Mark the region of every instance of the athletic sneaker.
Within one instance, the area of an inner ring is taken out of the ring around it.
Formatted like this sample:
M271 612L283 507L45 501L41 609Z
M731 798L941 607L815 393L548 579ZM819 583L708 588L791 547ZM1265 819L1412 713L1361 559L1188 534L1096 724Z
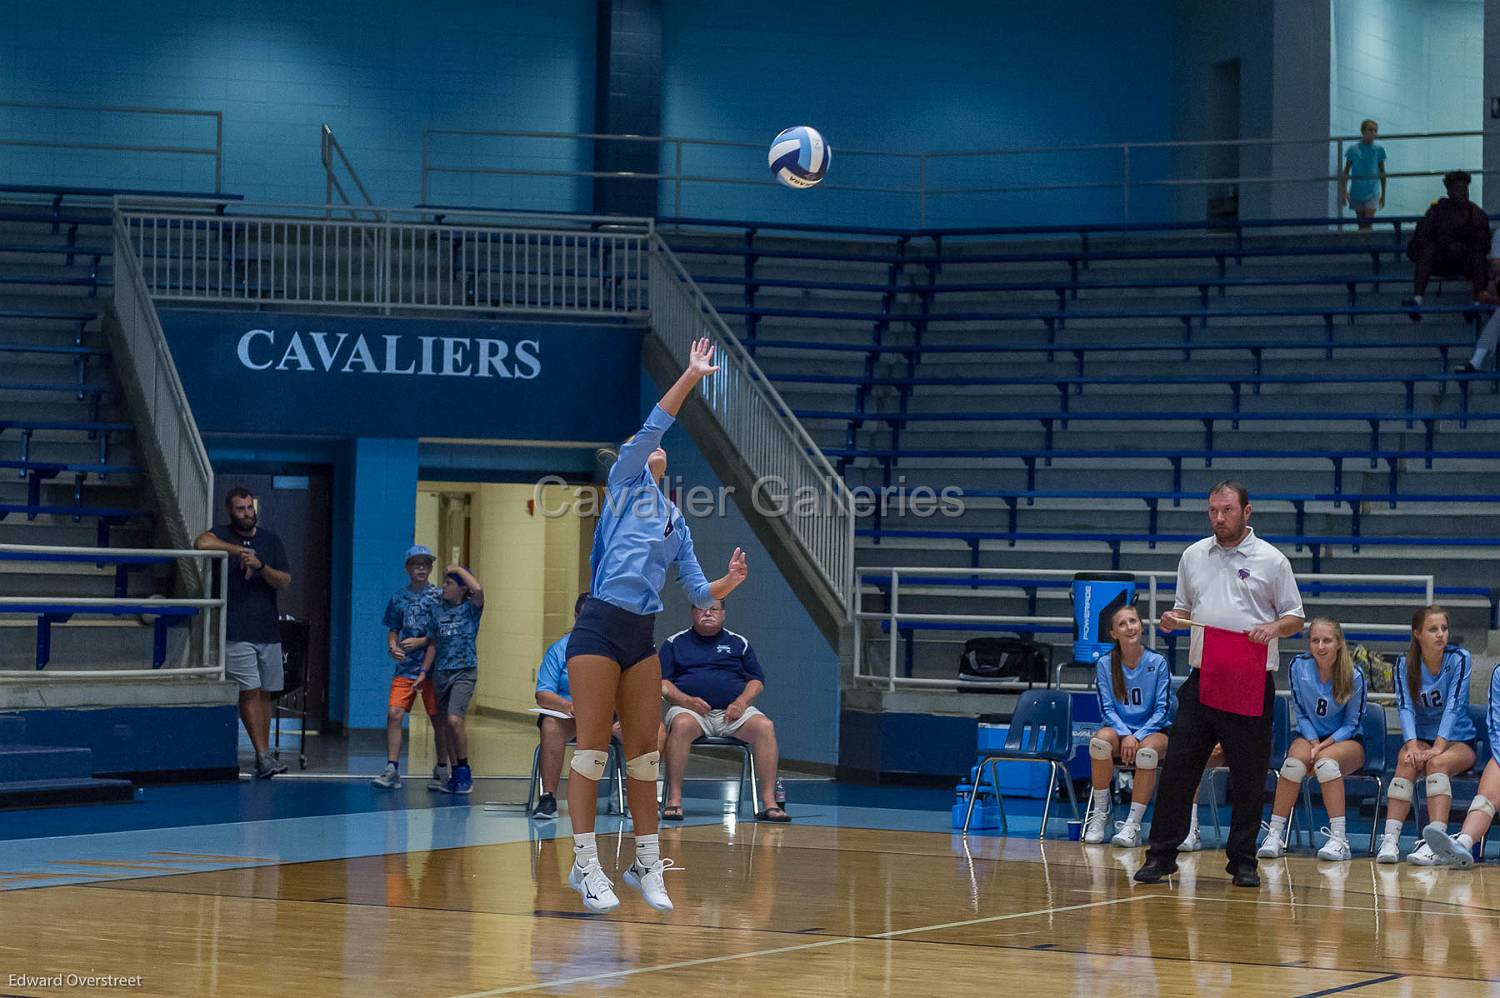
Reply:
M1110 840L1113 846L1123 848L1136 848L1142 844L1141 827L1138 823L1127 821L1117 822L1117 834Z
M570 871L567 884L580 894L587 909L596 913L603 913L618 907L619 901L613 889L613 885L596 860L591 862L585 867L581 867L575 862Z
M1455 836L1449 836L1441 825L1431 823L1423 831L1424 843L1438 860L1438 865L1452 866L1459 869L1470 869L1474 862L1472 854Z
M1278 859L1284 857L1287 847L1287 843L1277 831L1268 829L1267 833L1256 854L1258 859Z
M1392 834L1384 834L1381 838L1376 861L1380 864L1394 864L1399 862L1399 836Z
M1350 846L1346 839L1334 836L1329 828L1321 828L1320 833L1328 837L1326 842L1319 850L1317 854L1318 859L1331 862L1346 862L1350 860L1352 855Z
M453 767L452 776L445 790L451 793L465 795L472 793L473 781L470 766L458 765Z
M397 766L388 762L380 774L371 781L374 786L389 789L400 788L401 782Z
M1178 852L1197 852L1202 850L1203 846L1201 831L1196 827L1191 829L1188 835L1178 847Z
M427 790L446 791L452 775L450 767L438 765L434 767L431 778L427 784Z
M627 885L639 890L647 904L656 911L669 912L673 910L673 905L665 890L664 873L670 870L683 870L670 859L662 859L648 868L641 867L638 859L624 872L624 879Z
M1443 865L1424 840L1417 848L1407 855L1406 860L1409 864L1424 867Z
M278 763L270 754L257 757L253 771L254 779L269 779L286 771L286 767Z
M557 802L554 794L544 792L541 796L533 810L531 817L541 820L555 819L558 814Z
M1085 844L1099 844L1104 842L1108 832L1110 820L1110 811L1108 805L1095 809L1090 815L1085 825L1082 838Z

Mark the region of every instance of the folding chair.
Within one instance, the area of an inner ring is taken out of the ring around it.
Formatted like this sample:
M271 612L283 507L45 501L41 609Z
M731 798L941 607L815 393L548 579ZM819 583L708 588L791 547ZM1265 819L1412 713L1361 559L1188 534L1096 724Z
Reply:
M982 760L970 794L962 831L968 834L976 801L988 769L999 806L1003 832L1009 832L998 775L998 763L1004 761L1046 764L1050 767L1039 838L1044 839L1053 795L1060 774L1067 792L1073 817L1078 820L1079 814L1071 778L1066 769L1066 763L1073 756L1071 697L1066 693L1049 690L1029 690L1020 696L1010 722L1005 743L1000 752L989 752Z
M626 814L625 795L624 768L622 762L623 750L616 739L612 738L607 748L609 758L606 765L606 773L611 785L611 798L614 802L614 813ZM529 815L543 791L540 771L540 743L534 749L526 810ZM576 750L576 740L571 739L565 744Z
M1359 770L1344 777L1345 784L1355 781L1370 781L1376 788L1374 817L1370 835L1369 853L1374 856L1379 835L1381 802L1384 795L1387 758L1386 745L1386 716L1383 704L1367 703L1361 730L1361 738L1365 751L1365 763ZM1302 805L1305 810L1307 826L1310 830L1314 823L1311 785L1317 780L1313 775L1304 779L1302 786Z

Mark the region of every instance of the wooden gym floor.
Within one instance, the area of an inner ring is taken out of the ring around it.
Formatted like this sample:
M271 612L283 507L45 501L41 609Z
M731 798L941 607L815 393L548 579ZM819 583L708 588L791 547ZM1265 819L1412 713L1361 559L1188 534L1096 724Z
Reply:
M633 995L1200 995L1500 995L1500 865L1468 872L1376 866L1367 859L1332 866L1303 856L1263 865L1260 891L1235 890L1223 873L1221 852L1183 857L1183 874L1170 884L1139 888L1128 880L1142 853L1035 840L900 830L899 810L872 810L858 824L763 825L712 818L663 830L663 852L686 869L667 876L677 912L656 915L617 877L632 856L630 835L600 834L601 855L623 902L609 917L587 917L563 880L572 855L565 822L523 840L214 870L163 874L174 863L213 862L214 855L161 850L137 863L110 860L110 880L55 886L33 879L0 895L0 992L7 996L84 993L23 978L90 973L143 978L129 994L234 996L590 994Z

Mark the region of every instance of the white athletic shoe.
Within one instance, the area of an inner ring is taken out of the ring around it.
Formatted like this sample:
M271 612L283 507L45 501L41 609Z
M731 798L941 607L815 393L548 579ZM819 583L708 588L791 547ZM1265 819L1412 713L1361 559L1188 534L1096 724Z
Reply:
M638 890L648 905L655 910L665 912L673 912L673 904L666 891L664 881L664 874L670 870L683 870L670 859L663 859L647 868L640 867L638 861L632 863L623 876L626 884Z
M619 901L613 889L613 885L596 860L581 868L575 861L568 878L568 885L580 894L586 908L592 912L599 913L607 912L619 906Z
M1456 836L1449 836L1441 825L1432 824L1423 829L1424 844L1428 847L1438 860L1437 865L1445 865L1466 870L1472 868L1474 861L1471 852L1458 841Z
M1106 804L1105 806L1096 808L1092 811L1084 828L1082 839L1085 844L1099 844L1104 842L1109 830L1110 818L1110 807Z
M1116 824L1118 830L1111 840L1113 846L1121 848L1138 848L1142 843L1141 827L1138 823L1123 821Z
M1399 836L1392 834L1382 834L1376 860L1380 864L1394 864L1400 861L1399 847Z
M380 775L372 779L372 784L377 787L389 789L399 788L401 784L399 773L395 765L387 763Z
M1178 847L1178 852L1197 852L1202 850L1203 844L1201 830L1197 828L1193 828L1188 835Z
M1258 859L1278 859L1284 857L1288 845L1278 832L1268 829L1267 833L1256 854Z
M1424 840L1417 848L1407 855L1406 862L1415 866L1428 867L1442 865L1432 850Z
M1346 862L1350 860L1352 855L1351 849L1346 839L1333 836L1330 830L1326 827L1320 830L1320 834L1327 836L1327 840L1317 853L1318 859L1332 862Z

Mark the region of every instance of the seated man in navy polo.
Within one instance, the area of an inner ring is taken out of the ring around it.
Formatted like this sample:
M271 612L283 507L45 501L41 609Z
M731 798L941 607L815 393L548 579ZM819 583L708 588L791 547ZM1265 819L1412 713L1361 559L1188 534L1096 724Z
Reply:
M665 753L666 785L663 819L682 820L682 782L691 744L701 736L734 737L751 745L761 786L761 798L766 807L756 815L757 820L783 822L791 820L784 810L775 804L774 790L777 780L778 750L772 721L752 704L764 689L764 674L746 638L723 627L725 614L723 600L716 600L710 609L691 608L693 626L668 638L659 649L663 695L669 706L666 718L667 736Z

